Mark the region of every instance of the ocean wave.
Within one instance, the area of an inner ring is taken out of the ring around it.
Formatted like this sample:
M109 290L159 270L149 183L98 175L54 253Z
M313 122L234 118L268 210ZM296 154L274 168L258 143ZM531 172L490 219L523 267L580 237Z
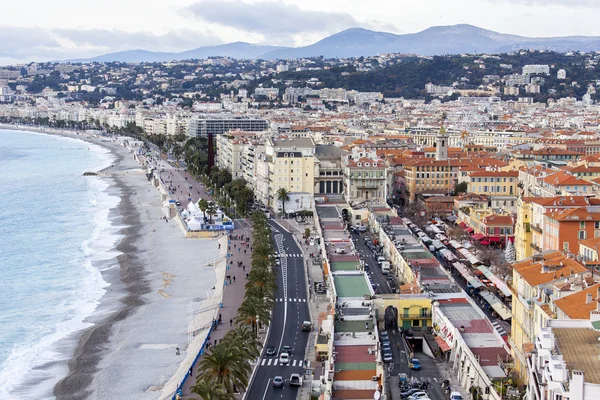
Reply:
M96 265L100 260L105 268L113 268L117 263L116 257L120 254L116 247L124 236L119 233L123 226L116 225L110 218L110 211L120 204L120 197L112 193L109 183L97 177L86 178L88 186L88 200L87 209L93 229L89 237L83 241L74 262L85 270L75 289L67 293L67 297L47 311L56 317L56 324L49 333L38 340L23 341L15 345L2 365L0 372L0 399L5 400L53 399L52 391L56 383L68 373L67 361L71 358L76 343L77 333L94 325L86 320L95 312L109 284L103 279L101 271ZM101 169L111 165L114 161L110 151L97 145L88 146L101 161L96 168Z

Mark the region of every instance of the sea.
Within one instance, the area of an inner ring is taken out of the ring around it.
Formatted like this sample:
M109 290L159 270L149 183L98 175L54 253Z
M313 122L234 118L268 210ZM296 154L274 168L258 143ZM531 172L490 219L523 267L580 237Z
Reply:
M52 391L57 382L68 374L68 361L72 356L80 333L91 325L89 318L97 308L109 284L102 278L101 269L116 267L117 245L122 237L119 233L121 228L111 223L110 210L118 206L120 200L101 177L83 177L84 171L96 171L112 164L114 160L109 150L80 140L36 133L0 129L0 264L0 400L53 399Z

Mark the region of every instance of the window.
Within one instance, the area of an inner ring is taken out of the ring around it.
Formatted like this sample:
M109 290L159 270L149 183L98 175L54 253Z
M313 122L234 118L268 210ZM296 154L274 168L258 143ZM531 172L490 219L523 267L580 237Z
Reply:
M594 224L594 229L600 229L600 221L595 221Z
M580 221L580 229L585 229L585 221Z
M293 165L293 161L294 160L290 161L290 165Z
M586 232L585 230L581 230L578 232L578 236L579 240L583 240L586 239Z
M360 215L356 215L355 218L355 220L360 220L361 218L361 216Z

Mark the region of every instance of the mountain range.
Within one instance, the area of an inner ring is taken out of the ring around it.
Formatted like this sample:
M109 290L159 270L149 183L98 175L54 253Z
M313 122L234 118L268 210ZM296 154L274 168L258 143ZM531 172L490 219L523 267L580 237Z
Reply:
M498 53L510 52L521 49L548 50L560 52L575 51L593 51L600 50L600 37L573 36L559 37L533 38L500 33L465 24L432 27L417 33L409 34L396 34L374 31L361 28L351 28L325 38L311 45L296 48L290 47L266 46L237 42L214 46L206 46L178 53L155 52L143 50L136 50L111 53L89 59L67 60L71 62L107 62L111 61L132 62L160 62L176 60L201 59L213 56L224 56L241 59L284 59L322 56L326 58L369 56L392 53L427 55Z

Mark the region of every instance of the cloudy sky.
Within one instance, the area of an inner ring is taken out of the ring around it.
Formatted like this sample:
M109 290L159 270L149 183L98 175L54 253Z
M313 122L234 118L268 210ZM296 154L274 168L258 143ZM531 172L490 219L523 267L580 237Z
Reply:
M432 26L465 23L500 32L529 36L600 35L600 24L596 21L600 11L600 0L433 0L419 1L407 0L188 0L29 0L3 2L0 21L0 64L88 57L118 51L141 49L157 51L182 51L201 46L220 44L235 41L294 46L306 45L351 26L398 33L414 33Z

